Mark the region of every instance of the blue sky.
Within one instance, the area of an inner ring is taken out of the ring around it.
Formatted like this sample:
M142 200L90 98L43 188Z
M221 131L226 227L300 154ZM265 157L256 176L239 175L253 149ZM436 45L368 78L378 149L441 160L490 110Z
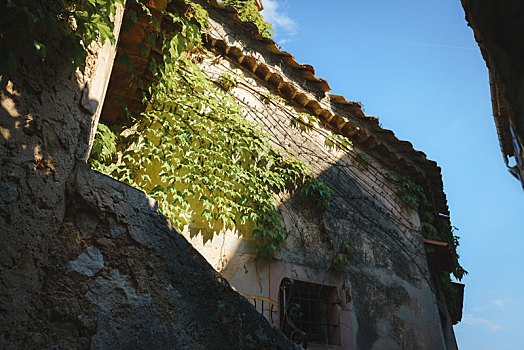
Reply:
M466 284L463 321L454 328L460 349L522 349L524 342L524 228L524 193L519 184L506 170L500 150L492 115L487 68L469 27L459 0L371 0L367 1L345 0L318 1L308 0L263 0L265 19L273 24L275 31L274 37L283 49L293 54L299 62L315 66L316 75L328 81L334 94L344 95L348 100L361 101L367 114L377 116L383 127L393 130L399 138L411 141L417 150L422 150L442 167L444 186L450 208L452 221L462 239L459 249L462 265L470 272L462 282Z

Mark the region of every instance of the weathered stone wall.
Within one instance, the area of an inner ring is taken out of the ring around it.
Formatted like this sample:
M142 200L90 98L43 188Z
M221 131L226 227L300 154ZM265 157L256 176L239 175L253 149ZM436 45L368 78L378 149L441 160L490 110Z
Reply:
M355 148L349 152L330 149L325 145L326 135L333 133L329 127L320 125L317 131L305 132L292 125L292 117L305 110L278 99L266 98L271 93L277 93L244 68L224 58L218 60L213 56L203 62L202 69L210 78L218 80L225 71L237 77L238 84L231 92L243 106L248 118L262 125L273 146L288 151L306 163L316 175L334 190L331 206L325 213L320 212L306 199L299 196L282 196L279 207L288 235L284 250L275 259L295 263L315 271L333 272L333 258L345 238L352 242L351 265L338 270L348 284L352 300L353 348L358 349L444 349L443 333L431 283L417 214L402 204L396 195L394 185L387 180L386 174L389 170L380 159L362 149ZM276 299L276 295L269 295L269 268L254 258L252 240L236 237L233 231L203 245L198 236L192 241L215 267L226 275L237 289L247 294L256 293ZM257 59L271 64L305 93L314 96L317 92L308 90L299 77L287 71L256 43L232 23L221 25L221 14L210 9L211 15L210 35L239 47ZM371 164L359 160L359 152L365 152ZM325 97L319 96L319 102L325 101Z
M49 50L46 64L20 68L16 74L0 78L0 349L146 349L161 348L184 349L218 349L245 348L289 349L295 346L267 322L217 274L157 210L155 202L143 193L89 169L84 163L96 118L99 101L91 99L86 87L99 86L103 94L104 84L92 80L98 60L96 54L90 56L86 69L73 71L64 55ZM99 74L100 79L107 79L107 74ZM108 59L103 65L112 65Z
M0 94L1 99L0 118L2 136L0 140L0 182L2 189L0 208L0 230L1 234L0 255L1 262L0 279L1 294L0 341L7 348L33 348L50 341L43 330L51 328L49 318L52 308L48 303L44 288L51 282L46 270L55 264L51 257L51 252L61 246L64 250L72 243L58 239L60 227L66 211L66 191L77 160L86 153L91 119L91 115L80 106L83 86L89 76L72 70L69 64L56 57L49 57L48 66L38 65L30 69L23 66L16 75L1 78Z

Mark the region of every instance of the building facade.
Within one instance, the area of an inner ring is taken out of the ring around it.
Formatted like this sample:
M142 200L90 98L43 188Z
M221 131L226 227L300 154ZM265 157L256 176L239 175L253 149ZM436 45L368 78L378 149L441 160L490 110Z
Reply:
M449 215L440 168L408 142L397 139L392 131L383 129L376 118L365 114L360 104L330 93L329 83L315 76L314 67L297 63L291 54L280 50L273 40L262 37L255 26L240 19L237 10L214 1L195 1L208 12L209 26L202 31L206 51L199 64L201 72L213 82L225 76L234 77L235 83L227 92L242 108L243 117L261 126L270 145L302 161L311 171L314 177L324 182L332 191L329 208L321 210L300 192L282 193L275 197L282 224L288 234L282 249L269 260L256 253L256 241L246 229L215 231L202 224L197 215L185 226L183 234L217 271L264 316L294 342L311 349L457 349L452 326L461 318L463 285L451 284L455 298L452 304L440 278L456 269L452 243L437 240L423 233L428 220L436 227L450 227ZM136 44L154 32L141 16L133 25L122 28L113 69L101 113L101 121L110 124L123 120L125 115L119 103L123 98L128 108L136 112L144 109L136 86L129 82L129 73L120 62L124 54L136 65L138 75L147 76L151 58L144 58ZM407 178L420 188L431 207L431 219L426 218L403 198L402 187ZM161 9L176 10L184 5L184 1L173 1L169 5L163 2L150 8L154 16L162 19ZM339 137L352 142L336 148L332 140ZM147 176L159 171L152 167Z
M465 12L467 21L473 32L489 71L492 106L495 124L504 161L511 175L515 177L524 186L524 92L522 82L524 75L522 64L523 51L520 45L514 45L512 38L524 35L524 9L521 3L513 0L477 2L466 0L461 1Z
M397 139L392 131L381 128L377 118L365 115L360 104L329 93L329 84L316 76L312 66L297 63L291 54L280 50L273 40L262 37L254 25L241 21L235 8L222 6L217 1L197 1L209 14L209 27L203 31L203 40L208 52L202 59L199 69L213 82L226 75L235 77L236 83L228 92L242 108L244 117L263 127L271 146L288 153L305 163L315 176L333 190L329 208L321 210L299 193L282 193L274 198L287 236L282 249L269 260L256 254L256 241L246 232L235 231L211 232L196 218L186 226L183 233L212 266L219 272L271 322L295 342L312 349L456 349L452 325L460 320L463 285L451 284L456 297L452 311L440 277L454 271L452 244L422 235L428 219L406 202L401 193L402 179L411 179L420 186L431 207L431 225L449 227L449 214L439 166L407 142ZM119 120L123 113L118 106L119 98L126 98L127 107L140 109L135 85L124 83L128 74L118 63L114 67L100 119L109 124ZM149 35L148 26L139 21L123 30L116 55L116 63L124 53L138 62L145 76L150 62L141 58L135 44ZM339 135L352 141L343 147L334 147L331 141ZM174 0L174 9L183 2Z

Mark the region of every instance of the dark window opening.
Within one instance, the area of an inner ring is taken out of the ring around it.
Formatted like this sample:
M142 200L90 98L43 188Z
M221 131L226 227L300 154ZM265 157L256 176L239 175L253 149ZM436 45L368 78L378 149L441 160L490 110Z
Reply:
M280 311L280 328L289 338L298 343L303 343L306 347L308 342L319 344L341 345L340 330L340 309L337 291L336 287L293 280L293 279L286 278L281 281L279 296Z

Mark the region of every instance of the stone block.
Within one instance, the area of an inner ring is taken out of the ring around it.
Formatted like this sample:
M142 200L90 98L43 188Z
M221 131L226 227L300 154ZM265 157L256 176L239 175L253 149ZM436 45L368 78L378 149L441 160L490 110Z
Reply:
M85 276L92 277L97 273L104 268L104 260L103 256L98 248L91 246L86 249L83 253L78 256L76 260L70 261L68 265L68 273L73 271Z

